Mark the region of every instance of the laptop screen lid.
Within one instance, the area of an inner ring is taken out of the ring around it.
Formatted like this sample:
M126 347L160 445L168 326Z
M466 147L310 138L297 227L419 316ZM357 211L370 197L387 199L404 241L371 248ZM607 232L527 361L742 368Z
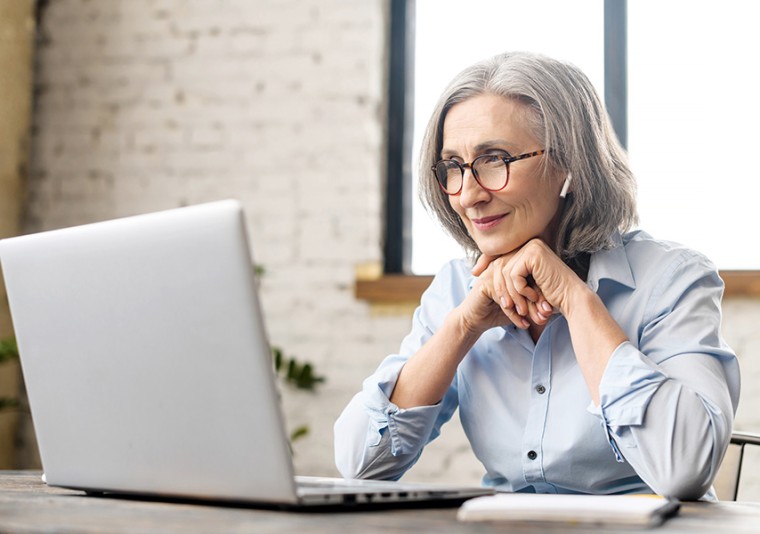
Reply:
M292 464L273 378L271 355L259 306L242 209L237 201L224 201L1 240L0 255L43 467L48 484L90 490L281 503L297 503Z

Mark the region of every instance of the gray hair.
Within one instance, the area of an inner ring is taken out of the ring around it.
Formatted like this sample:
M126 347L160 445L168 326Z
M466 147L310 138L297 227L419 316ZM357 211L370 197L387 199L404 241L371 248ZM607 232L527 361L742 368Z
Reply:
M431 167L440 157L443 140L443 125L447 113L456 104L481 94L493 94L519 101L532 111L528 116L530 132L548 150L542 161L541 179L546 179L551 170L563 170L572 174L572 192L567 196L558 227L556 243L548 243L564 261L570 263L596 251L612 246L614 230L626 231L637 223L635 179L629 167L626 153L617 140L605 109L588 78L576 66L539 55L524 53L505 53L480 62L466 69L456 76L441 96L429 122L423 139L420 158L420 195L424 204L472 258L481 253L433 175Z

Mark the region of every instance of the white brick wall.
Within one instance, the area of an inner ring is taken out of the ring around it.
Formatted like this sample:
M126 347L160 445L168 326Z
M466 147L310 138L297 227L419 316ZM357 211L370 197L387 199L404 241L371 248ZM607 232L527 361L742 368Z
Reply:
M38 58L33 162L27 210L26 231L42 230L228 197L240 198L247 208L256 260L266 268L261 291L272 341L300 359L311 360L328 379L316 395L285 390L284 405L290 427L308 423L312 434L295 445L297 470L305 474L335 474L332 458L332 421L384 355L395 350L410 324L408 315L379 315L352 297L355 265L381 260L384 76L386 55L385 0L229 0L210 2L175 0L57 0L46 5ZM726 303L727 335L745 361L745 387L738 427L760 430L757 383L760 336L754 325L760 317L758 301L744 300ZM482 474L457 426L451 424L429 449L409 478L477 482Z

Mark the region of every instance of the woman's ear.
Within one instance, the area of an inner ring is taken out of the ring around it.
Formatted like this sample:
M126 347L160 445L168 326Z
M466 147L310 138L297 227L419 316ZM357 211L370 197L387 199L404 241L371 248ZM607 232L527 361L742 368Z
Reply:
M566 196L570 190L570 185L572 177L572 176L569 172L563 184L560 194L560 198L565 198Z

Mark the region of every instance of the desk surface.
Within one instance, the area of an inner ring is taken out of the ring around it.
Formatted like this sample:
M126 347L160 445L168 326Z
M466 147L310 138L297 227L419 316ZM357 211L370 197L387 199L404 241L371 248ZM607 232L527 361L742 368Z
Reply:
M384 532L472 532L485 533L494 532L527 533L568 531L567 527L551 528L533 525L520 525L459 523L455 518L456 509L425 509L338 513L302 513L181 503L170 503L85 496L82 492L46 487L37 473L0 471L0 533L68 532L87 533L136 533L255 532L259 533L282 532ZM647 532L695 534L704 533L760 533L760 503L725 502L717 504L703 503L684 503L678 516L669 520L661 527ZM573 528L570 532L599 534L636 531L598 528L589 529Z

